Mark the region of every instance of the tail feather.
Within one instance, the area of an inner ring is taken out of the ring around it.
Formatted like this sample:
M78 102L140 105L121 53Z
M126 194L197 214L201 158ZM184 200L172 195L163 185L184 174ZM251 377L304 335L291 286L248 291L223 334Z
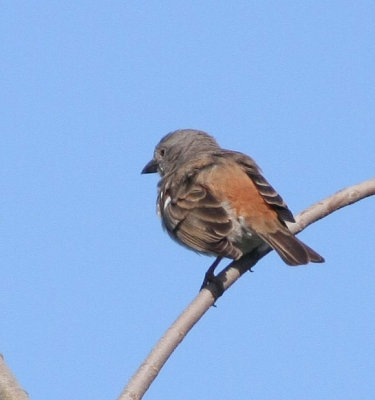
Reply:
M323 257L301 241L286 229L281 229L274 232L265 234L261 236L263 240L267 242L279 255L288 265L294 266L307 264L308 262L321 263L325 261Z

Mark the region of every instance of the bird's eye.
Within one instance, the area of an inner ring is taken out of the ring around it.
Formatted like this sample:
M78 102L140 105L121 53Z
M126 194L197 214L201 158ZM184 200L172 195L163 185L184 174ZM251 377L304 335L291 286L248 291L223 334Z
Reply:
M161 157L164 157L166 152L164 148L163 148L161 149L160 149L159 153Z

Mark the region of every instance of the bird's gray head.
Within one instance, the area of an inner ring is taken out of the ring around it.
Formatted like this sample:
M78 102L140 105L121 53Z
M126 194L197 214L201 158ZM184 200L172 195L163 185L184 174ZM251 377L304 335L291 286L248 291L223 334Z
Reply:
M142 171L142 173L153 173L158 172L162 176L174 171L180 165L189 160L197 159L203 154L218 151L219 147L215 139L206 133L205 132L191 129L185 129L172 132L163 137L156 147L154 153L153 159L146 165Z

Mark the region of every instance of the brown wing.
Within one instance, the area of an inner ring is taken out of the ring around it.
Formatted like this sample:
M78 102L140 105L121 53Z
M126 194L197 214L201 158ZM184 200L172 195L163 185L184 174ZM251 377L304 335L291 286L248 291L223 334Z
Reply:
M232 244L227 238L232 229L232 223L226 211L219 200L215 198L208 188L197 182L197 176L200 173L196 172L187 176L183 176L179 180L178 175L174 175L173 180L166 180L160 189L158 201L159 212L162 218L163 224L170 235L180 243L196 251L214 255L237 259L242 255L241 251L232 245Z
M323 262L324 260L321 256L294 236L287 227L284 221L294 221L293 216L283 200L262 176L258 167L252 159L240 153L227 152L223 155L226 161L213 170L210 181L214 183L212 190L216 198L222 201L228 200L231 209L235 210L238 217L243 217L250 231L254 232L272 247L288 265L300 265L310 262Z

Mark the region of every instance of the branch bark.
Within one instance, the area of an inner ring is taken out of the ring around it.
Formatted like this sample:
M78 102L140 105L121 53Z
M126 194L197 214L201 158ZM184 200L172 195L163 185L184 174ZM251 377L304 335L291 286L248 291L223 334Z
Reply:
M2 355L0 353L0 400L29 400L28 394L23 390L9 368L6 364Z
M125 387L117 400L137 400L141 399L169 357L186 335L215 302L219 296L226 290L243 274L251 268L262 258L272 250L268 245L264 245L237 261L231 262L217 277L216 281L200 292L165 333L155 346ZM375 178L374 178L342 190L304 210L295 217L296 223L290 224L289 228L295 235L311 224L344 207L375 194Z

